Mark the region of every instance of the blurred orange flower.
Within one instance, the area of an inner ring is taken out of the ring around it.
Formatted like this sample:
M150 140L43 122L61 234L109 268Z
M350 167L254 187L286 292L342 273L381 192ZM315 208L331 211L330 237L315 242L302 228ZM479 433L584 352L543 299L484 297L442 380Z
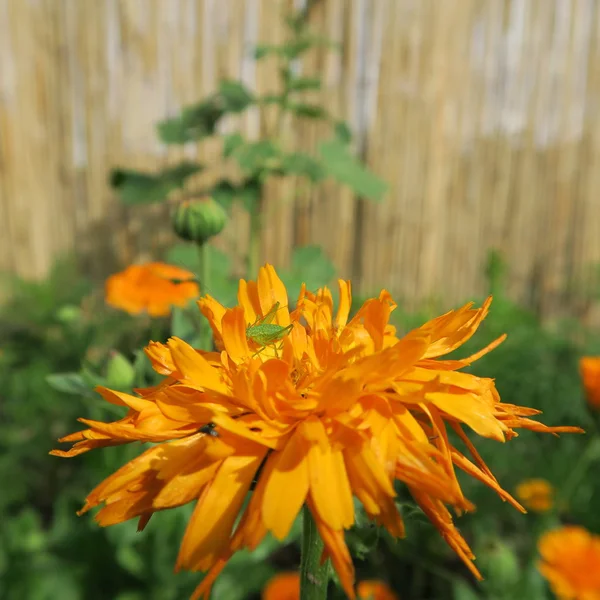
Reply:
M261 600L300 600L300 576L298 572L282 572L272 577L267 583L263 589L261 596Z
M184 306L189 300L198 296L199 292L197 284L193 280L194 274L182 268L159 262L137 265L132 265L108 278L105 287L105 299L108 304L131 314L137 314L145 312L154 317L167 316L170 312L172 306Z
M536 512L545 512L552 509L554 502L554 487L546 480L537 478L523 481L516 487L516 495L526 508Z
M539 539L538 548L542 559L538 567L543 576L549 581L552 591L561 600L600 600L600 536L594 535L583 528L578 526L567 526L546 533Z
M262 592L261 600L300 600L300 576L298 572L283 572L276 575L268 581ZM357 584L357 596L358 600L399 600L399 598L384 582L376 580L363 580Z
M600 410L600 357L595 357L587 356L580 359L580 371L585 391L587 401L590 407L596 410Z
M334 315L332 295L326 287L313 294L302 288L294 311L289 312L287 290L271 265L260 269L258 281L240 281L237 307L228 309L207 295L198 302L211 325L219 352L197 351L181 339L171 338L166 345L154 342L145 350L156 371L166 377L157 387L136 390L137 396L100 388L104 400L129 409L121 420L111 423L81 419L89 428L61 439L75 444L69 451L54 450L55 455L71 457L94 448L140 441L158 443L114 473L89 494L81 513L103 504L95 519L104 526L139 517L141 530L156 511L197 501L180 549L176 567L208 572L193 597L207 596L216 577L235 551L256 548L270 531L279 541L285 539L304 504L309 508L347 597L355 598L353 563L343 535L355 522L353 495L361 501L368 516L398 538L404 536L404 525L396 501L395 480L402 481L445 540L478 578L471 550L454 525L448 505L460 512L474 509L461 490L455 471L456 467L490 487L519 510L525 510L498 483L474 447L462 426L481 436L503 442L516 436L515 428L552 433L581 431L570 427L547 427L529 418L540 411L501 402L493 380L460 371L498 345L503 337L466 359L442 359L470 338L487 314L491 298L478 310L469 305L449 312L398 338L388 318L396 305L387 291L367 301L350 320L351 284L340 280L340 306ZM263 322L266 314L279 333L276 343L261 345L248 337L248 326ZM448 436L448 427L462 440L471 459L452 445ZM252 487L253 492L247 505L244 498Z
M399 600L399 598L384 582L377 580L363 580L358 583L357 588L357 595L360 600Z

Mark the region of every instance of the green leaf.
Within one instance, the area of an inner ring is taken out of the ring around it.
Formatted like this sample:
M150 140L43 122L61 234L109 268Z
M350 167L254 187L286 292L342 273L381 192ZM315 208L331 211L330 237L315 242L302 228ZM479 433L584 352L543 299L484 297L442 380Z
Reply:
M197 327L193 320L193 318L186 309L179 307L173 307L171 322L171 335L179 338L189 343L196 335L197 331ZM193 310L198 310L195 306Z
M224 80L220 82L219 94L225 111L237 113L243 111L255 101L252 93L239 81L228 80Z
M135 368L125 356L119 352L114 351L108 362L106 372L106 385L112 389L123 390L129 390L133 387L135 378Z
M175 265L190 271L197 273L199 268L199 258L197 246L193 244L180 243L173 246L169 249L166 255L166 261L171 264Z
M237 188L229 180L221 180L211 189L211 195L217 203L219 203L225 210L230 211L234 201L236 198Z
M138 171L119 169L113 170L110 180L110 184L117 192L124 203L128 205L132 205L157 202L165 200L172 191L183 187L187 178L203 169L202 166L195 163L183 162L178 165L164 169L155 175Z
M260 186L254 179L249 179L237 189L236 199L242 203L245 209L249 213L257 209L258 202L262 191Z
M76 395L90 395L91 391L90 387L85 381L81 374L77 373L56 373L45 376L47 383L54 389L64 393Z
M260 60L263 58L274 55L281 55L282 51L281 46L269 45L257 45L254 50L253 55L256 60Z
M237 149L234 155L242 170L251 173L257 173L266 169L272 169L279 156L279 150L271 140L261 140L256 142L247 143Z
M453 583L452 587L453 589L453 596L454 600L480 600L479 594L463 579L457 579Z
M339 182L349 186L359 195L375 200L381 200L386 192L388 187L386 183L364 166L350 154L346 146L338 140L331 140L320 144L319 151L322 158L322 163L327 173Z
M300 117L316 119L322 119L327 118L328 114L326 110L322 107L318 105L307 104L301 103L296 103L292 104L288 104L289 110L295 114Z
M223 156L227 158L231 156L235 150L244 144L244 139L240 133L237 132L232 134L224 136L223 139Z
M311 38L303 37L305 38L298 38L290 41L284 44L281 49L281 54L285 57L289 59L294 59L298 57L309 49L310 49L313 44Z
M303 77L299 78L293 78L289 81L288 85L288 89L291 91L318 90L321 89L321 79L317 77Z
M291 268L288 270L281 270L279 274L287 288L289 297L293 298L297 297L302 283L306 283L308 290L315 290L326 285L332 280L335 275L336 271L335 267L319 246L313 245L309 245L296 248L293 253L291 263Z
M349 144L352 140L352 133L346 121L340 120L335 122L334 128L334 132L336 137L341 143L345 144Z
M226 112L223 100L220 95L214 95L199 103L185 108L180 115L160 122L157 127L158 136L164 144L184 144L213 135L219 120Z
M116 555L115 553L116 562L125 570L135 576L142 577L146 571L146 563L143 557L136 550L132 545L118 545L116 549Z
M295 152L283 156L281 164L282 171L288 174L292 174L305 176L313 182L317 182L323 179L326 175L325 171L316 159L307 154L300 152Z
M264 105L273 105L271 104L283 105L285 102L286 96L279 94L266 94L258 99L257 102Z
M231 261L228 255L211 245L210 252L210 288L203 288L202 282L200 282L201 294L209 294L214 297L223 305L229 307L234 306L237 302L238 279L231 277Z

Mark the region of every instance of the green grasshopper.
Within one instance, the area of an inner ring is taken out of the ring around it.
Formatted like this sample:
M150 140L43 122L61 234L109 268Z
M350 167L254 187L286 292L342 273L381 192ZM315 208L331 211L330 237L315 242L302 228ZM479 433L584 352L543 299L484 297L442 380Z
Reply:
M274 345L277 357L278 356L276 342L281 340L293 330L293 324L286 326L280 326L271 322L280 306L279 302L276 302L267 314L262 317L258 317L254 324L248 326L246 330L246 337L260 346L255 355L259 353L266 346Z

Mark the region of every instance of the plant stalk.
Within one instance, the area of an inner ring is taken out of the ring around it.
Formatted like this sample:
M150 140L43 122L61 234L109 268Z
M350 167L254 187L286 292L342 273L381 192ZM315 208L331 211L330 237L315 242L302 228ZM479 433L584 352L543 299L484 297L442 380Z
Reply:
M211 289L210 272L210 247L208 243L199 243L198 248L200 261L199 264L199 272L200 292L203 296L207 291ZM212 350L212 333L209 324L203 320L201 330L201 348L207 351Z
M250 212L250 230L249 243L248 266L247 264L248 271L247 275L248 279L254 279L257 277L260 264L261 236L262 230L262 198L260 198L257 203L253 211Z
M583 480L592 462L596 461L600 456L600 436L596 434L591 437L587 447L581 455L578 461L570 473L570 475L562 488L562 492L559 497L559 503L567 507L580 482Z
M324 544L319 535L315 521L306 504L303 509L303 527L301 547L300 586L300 600L326 600L329 577L330 563L329 558L321 565L321 558L324 548Z

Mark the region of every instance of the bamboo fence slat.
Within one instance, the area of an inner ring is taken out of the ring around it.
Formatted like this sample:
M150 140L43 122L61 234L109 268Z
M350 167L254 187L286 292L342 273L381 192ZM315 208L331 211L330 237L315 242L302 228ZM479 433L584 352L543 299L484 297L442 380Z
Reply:
M354 279L356 290L372 292L385 285L411 309L432 298L449 307L486 291L484 268L489 250L501 250L509 265L508 294L549 316L569 311L589 319L596 311L600 252L600 0L456 0L316 0L308 15L312 29L341 43L340 54L323 49L310 51L298 66L303 74L323 76L323 90L306 94L307 101L321 101L331 113L349 121L355 133L353 148L390 186L383 203L374 204L331 182L307 192L293 176L268 185L264 210L263 258L281 266L289 264L294 245L321 244L342 277ZM89 272L100 277L129 262L159 256L172 240L166 221L167 206L123 208L108 186L109 171L116 166L152 170L188 158L211 164L218 160L222 143L216 139L197 145L166 147L156 137L155 124L215 90L221 78L240 79L258 93L276 90L275 60L255 63L249 51L256 43L281 43L286 32L281 17L288 8L306 5L303 0L0 0L0 271L35 279L45 276L58 256L76 252ZM232 256L235 270L241 272L247 245L247 213L235 206L230 224L215 244ZM303 151L313 151L330 129L314 122L284 123L284 138ZM224 134L239 127L253 140L274 126L272 110L253 109L222 124ZM197 177L203 186L226 173L219 167Z

